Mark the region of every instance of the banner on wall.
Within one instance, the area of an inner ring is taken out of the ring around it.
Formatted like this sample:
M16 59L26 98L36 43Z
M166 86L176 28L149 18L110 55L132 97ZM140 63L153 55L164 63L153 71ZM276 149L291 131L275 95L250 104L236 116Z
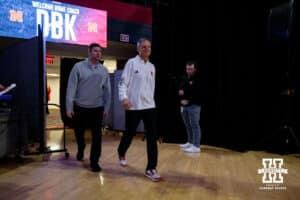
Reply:
M42 1L22 0L0 0L0 7L1 11L0 16L0 36L20 38L24 38L26 39L31 38L37 35L37 27L40 23L43 29L43 34L46 41L61 43L65 43L87 45L93 42L98 42L102 47L107 47L107 12L105 11L87 8L69 4L62 3L54 1L40 0Z

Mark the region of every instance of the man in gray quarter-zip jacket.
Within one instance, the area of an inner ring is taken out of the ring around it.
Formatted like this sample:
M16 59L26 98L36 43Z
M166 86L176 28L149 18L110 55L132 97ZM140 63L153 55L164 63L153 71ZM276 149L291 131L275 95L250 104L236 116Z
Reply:
M85 145L84 133L86 128L90 128L92 133L92 141L90 153L90 166L92 171L97 172L101 171L101 168L98 163L101 153L102 125L102 120L107 114L110 106L111 98L111 89L108 71L103 65L99 63L102 55L102 49L100 45L96 43L89 44L89 58L75 64L71 71L68 82L66 98L66 108L67 116L73 119L73 123L78 149L77 156L76 156L79 161L83 160Z
M135 57L128 60L123 71L119 85L119 98L122 102L125 112L125 131L122 137L118 148L119 160L121 166L126 166L127 162L125 158L125 155L131 143L137 127L140 121L143 120L146 129L145 133L147 145L147 151L148 163L144 175L153 181L159 181L161 178L156 169L157 165L158 149L157 151L156 120L155 103L154 99L155 79L155 66L148 60L151 53L151 44L149 40L145 39L140 39L137 44L137 50L139 54Z

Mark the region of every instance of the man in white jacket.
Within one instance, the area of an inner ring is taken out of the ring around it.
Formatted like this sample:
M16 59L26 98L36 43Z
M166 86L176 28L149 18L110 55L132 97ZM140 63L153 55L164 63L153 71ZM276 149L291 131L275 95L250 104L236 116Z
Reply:
M147 39L141 38L137 44L137 50L139 54L135 57L128 60L123 71L119 85L119 98L122 103L125 110L125 132L122 137L118 149L119 158L121 166L126 166L127 162L125 158L125 155L131 143L137 127L140 121L143 120L146 131L145 130L147 145L147 151L148 163L145 172L145 176L153 181L157 181L162 180L156 169L158 153L157 147L156 124L156 114L154 97L155 83L155 66L149 61L149 57L151 54L151 42Z

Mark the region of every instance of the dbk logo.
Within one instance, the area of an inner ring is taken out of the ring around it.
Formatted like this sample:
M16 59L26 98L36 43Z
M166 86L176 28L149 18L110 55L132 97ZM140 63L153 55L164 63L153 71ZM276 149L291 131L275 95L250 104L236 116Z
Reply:
M53 39L60 39L76 41L77 39L73 28L76 20L77 16L72 14L66 13L61 13L54 11L49 11L41 9L37 9L37 24L38 24L42 25L43 29L44 36L47 37L49 36L49 33L51 33L50 36Z

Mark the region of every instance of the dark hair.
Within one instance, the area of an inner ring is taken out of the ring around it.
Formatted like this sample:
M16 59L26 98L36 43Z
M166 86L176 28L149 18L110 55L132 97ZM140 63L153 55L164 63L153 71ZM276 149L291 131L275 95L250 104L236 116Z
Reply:
M102 47L97 43L91 43L89 46L89 51L90 51L95 47L99 47L102 51Z
M197 69L198 69L197 61L193 60L190 60L186 62L186 65L194 65L194 68Z

